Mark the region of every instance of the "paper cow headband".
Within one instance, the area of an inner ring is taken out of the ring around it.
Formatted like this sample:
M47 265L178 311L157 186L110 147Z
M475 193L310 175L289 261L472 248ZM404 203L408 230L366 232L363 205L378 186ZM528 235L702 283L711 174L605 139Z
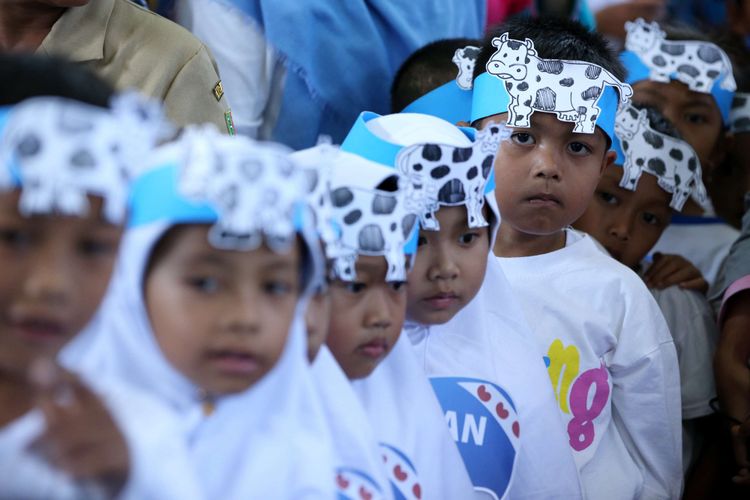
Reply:
M157 156L156 167L143 175L135 182L133 190L133 212L131 225L135 226L161 220L173 223L215 223L209 232L209 241L215 248L231 250L254 250L264 243L275 252L285 252L305 223L301 215L306 195L304 174L290 161L288 149L276 144L256 142L246 138L225 136L210 126L188 128L178 142L163 147Z
M23 215L60 213L64 215L85 216L90 208L87 194L104 198L103 213L106 220L115 224L123 223L127 210L129 182L143 164L153 146L171 131L158 103L143 99L134 92L115 97L109 109L57 97L36 97L0 111L0 190L21 188L19 210Z
M697 155L690 145L686 142L653 129L650 125L646 109L638 109L627 104L618 111L615 128L617 139L613 146L618 155L616 163L623 166L623 176L620 183L621 187L634 191L641 176L645 172L657 177L658 185L667 192L672 194L670 206L680 212L689 197L693 196L700 205L707 204L707 194L703 184L701 166Z
M730 129L734 134L750 132L750 93L736 93L731 106L730 117Z
M555 113L559 120L574 123L574 131L578 133L593 133L598 125L611 139L618 101L625 102L632 96L632 88L598 65L581 61L543 59L538 56L532 40L514 40L506 33L493 39L492 43L497 49L486 64L487 72L476 77L474 84L471 123L491 115L508 112L507 123L508 127L527 128L531 127L531 116L536 112Z
M732 63L726 53L714 43L694 40L682 40L678 41L666 40L666 34L655 21L650 23L639 18L634 22L625 22L626 33L625 50L621 55L621 59L628 72L628 83L634 83L646 79L658 82L667 82L675 80L686 84L691 91L711 94L716 101L725 123L729 122L729 112L736 85L732 70Z
M480 52L480 47L468 46L457 49L452 59L459 69L457 77L422 96L408 105L402 112L407 113L420 113L438 117L454 124L463 121L469 121L471 114L471 91L473 84L473 73L475 64Z
M477 133L475 140L471 147L458 147L440 144L418 144L402 148L395 161L396 168L407 180L407 199L416 204L412 209L420 215L420 222L422 229L436 231L440 229L435 213L441 206L466 206L468 227L472 228L485 227L489 225L482 213L486 194L495 188L493 170L495 156L500 146L500 142L510 136L511 130L501 124L493 123Z

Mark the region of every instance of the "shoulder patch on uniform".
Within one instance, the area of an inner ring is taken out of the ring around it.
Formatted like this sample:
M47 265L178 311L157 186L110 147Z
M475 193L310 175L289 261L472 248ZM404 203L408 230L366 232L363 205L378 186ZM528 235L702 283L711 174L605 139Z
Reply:
M224 114L224 117L228 133L232 136L236 134L232 116L231 109L227 109Z
M223 86L221 80L215 84L215 85L213 89L213 93L217 101L220 101L224 94L224 91Z

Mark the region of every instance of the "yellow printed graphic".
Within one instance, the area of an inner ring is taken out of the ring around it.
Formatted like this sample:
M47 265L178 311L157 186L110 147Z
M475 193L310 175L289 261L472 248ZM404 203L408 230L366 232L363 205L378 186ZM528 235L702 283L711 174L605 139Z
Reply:
M579 372L579 368L580 358L578 349L573 345L565 347L561 340L557 339L550 346L548 352L548 357L550 361L548 372L557 398L562 411L566 413L570 413L568 405L568 393L571 385Z

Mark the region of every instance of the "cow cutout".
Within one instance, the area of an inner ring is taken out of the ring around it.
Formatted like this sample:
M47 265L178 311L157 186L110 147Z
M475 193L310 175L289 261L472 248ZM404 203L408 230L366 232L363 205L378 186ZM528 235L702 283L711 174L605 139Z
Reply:
M721 79L720 88L732 92L737 89L732 70L732 64L726 53L715 44L703 41L687 40L676 41L666 40L666 34L656 22L647 22L640 18L633 22L625 22L626 35L625 48L636 54L649 69L649 80L668 83L674 74L676 79L685 84L693 91L711 93L715 82Z
M480 53L481 49L475 46L466 46L455 51L452 61L458 68L458 74L456 78L456 82L459 87L464 90L471 90L473 87L473 76L475 65Z
M178 179L178 191L188 199L209 203L218 212L218 220L208 233L209 241L215 248L245 251L257 249L264 241L273 251L282 252L288 250L295 237L294 214L299 202L305 198L305 180L303 172L294 166L285 149L275 145L257 143L249 140L232 138L232 146L218 150L215 145L223 139L217 131L207 128L200 131L188 129L184 137L189 149Z
M634 191L643 172L647 172L657 177L658 185L667 192L672 193L670 206L679 212L691 195L703 206L707 200L707 194L702 181L702 174L698 156L688 143L655 130L650 126L646 109L640 110L632 106L622 106L616 115L615 132L619 140L625 159L623 167L623 176L620 182L621 187Z
M145 135L142 131L155 129L152 122L162 123L161 107L148 105L131 95L113 101L113 110L106 110L81 103L46 97L32 99L13 108L6 124L0 145L4 175L0 188L6 189L21 186L19 210L23 215L60 213L66 215L85 216L90 208L87 194L104 198L103 213L106 220L115 224L124 222L129 184L139 163L143 162L157 137Z
M486 68L488 73L495 76L503 81L511 101L508 106L508 126L526 128L531 127L531 115L536 111L555 113L559 120L574 123L574 132L594 134L596 122L601 113L598 103L607 85L618 90L621 102L626 102L632 95L632 87L621 82L607 70L593 63L574 61L543 59L538 57L533 41L529 39L522 41L509 38L508 32L493 39L492 43L497 49L487 62Z
M485 189L492 172L496 153L502 140L508 139L511 132L504 124L492 123L478 132L471 147L458 147L439 144L418 144L403 148L395 160L396 168L408 181L406 186L407 198L410 204L407 208L419 214L421 227L425 230L438 231L440 228L436 213L440 206L456 206L465 205L467 210L467 221L470 228L486 227L488 223L482 213L485 201Z
M734 96L730 111L730 129L734 134L741 133L750 132L750 93L741 93L737 92Z
M367 189L350 186L333 186L330 194L333 217L336 223L341 229L341 235L333 244L326 247L327 257L333 260L332 273L333 277L345 281L354 281L356 277L355 265L358 255L373 256L384 256L388 265L385 281L406 281L406 258L404 252L404 246L414 229L417 219L415 213L408 209L404 191L398 190L393 192L376 189Z

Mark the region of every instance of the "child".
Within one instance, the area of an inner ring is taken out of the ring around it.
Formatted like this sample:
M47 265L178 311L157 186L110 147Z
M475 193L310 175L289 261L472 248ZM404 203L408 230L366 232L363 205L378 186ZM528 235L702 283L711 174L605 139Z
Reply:
M429 44L412 53L402 65L394 78L391 89L391 112L396 113L404 112L411 113L423 113L437 116L452 123L469 121L471 109L471 89L474 64L479 54L480 40L458 38L441 40Z
M417 364L408 339L400 335L406 307L406 278L409 261L407 256L413 254L416 246L416 215L411 200L407 198L402 177L392 169L396 151L373 150L357 142L356 129L352 129L335 161L330 186L334 220L342 233L336 244L327 246L327 254L331 261L333 279L330 287L332 314L327 344L355 388L378 438L386 472L396 498L471 498L472 486L457 449L450 436L435 396Z
M656 107L668 118L697 153L703 169L704 180L708 185L713 172L723 161L727 148L726 137L731 102L736 86L732 71L732 62L723 50L700 33L672 29L667 35L656 22L648 23L640 19L626 24L626 51L620 55L628 73L627 82L633 85L635 102ZM719 268L738 232L723 221L715 217L710 206L703 208L689 201L683 212L684 216L675 217L654 248L655 252L681 254L698 267L709 283L714 281Z
M600 36L573 22L540 18L511 20L487 37L475 73L472 121L481 129L503 119L515 130L499 151L495 161L496 195L502 219L494 251L517 296L548 363L548 369L580 475L586 498L674 498L680 495L682 485L678 366L673 342L658 307L638 276L600 251L590 238L566 227L583 213L591 199L602 172L615 158L609 151L617 102L626 101L631 89L619 81L622 69Z
M59 352L88 324L104 295L112 271L126 216L129 172L141 162L165 126L157 107L140 103L133 95L116 98L112 110L54 97L37 97L0 110L0 234L2 317L0 331L0 496L7 498L195 498L191 470L173 418L156 403L126 387L96 377L79 377L60 368L55 361Z
M412 341L425 374L429 377L477 491L491 491L498 499L504 495L540 498L573 498L581 495L578 478L541 357L530 338L531 333L510 292L510 286L497 265L486 270L489 251L500 220L493 194L492 160L505 129L494 124L474 138L474 130L461 129L429 115L409 114L381 116L362 114L349 136L356 134L369 150L401 149L394 164L409 183L406 187L429 208L421 212L418 251L407 289L407 318L405 330ZM535 480L544 471L557 477L554 485ZM491 394L496 398L491 404L481 399Z
M363 407L346 376L325 344L330 322L331 304L328 276L321 275L313 296L307 306L306 319L308 354L314 380L330 430L334 450L335 482L338 494L343 498L390 498L389 485L381 465L381 456L375 434ZM330 178L332 165L336 158L337 148L328 144L321 144L315 147L293 153L292 157L305 173L307 178L308 201L322 245L336 245L337 237L331 216Z
M640 108L627 105L618 110L613 146L618 155L615 163L606 168L596 190L594 198L574 227L591 235L616 259L638 273L644 270L642 264L647 254L669 224L672 210L680 211L690 195L702 203L706 195L697 154L679 135L671 124L654 108ZM666 320L675 343L680 370L683 430L683 469L687 472L696 457L701 444L697 428L698 419L712 414L709 402L715 395L712 367L712 359L718 334L712 310L702 293L672 285L662 290L650 288ZM662 142L666 146L659 149L649 149L646 138Z
M281 147L222 135L213 128L188 129L178 142L162 147L154 156L153 167L134 182L131 226L126 235L117 272L97 327L97 338L80 357L91 370L123 379L156 396L180 418L201 492L208 498L268 498L329 497L333 495L333 473L327 429L313 388L305 356L303 313L308 290L320 268L315 237L304 214L304 179Z

